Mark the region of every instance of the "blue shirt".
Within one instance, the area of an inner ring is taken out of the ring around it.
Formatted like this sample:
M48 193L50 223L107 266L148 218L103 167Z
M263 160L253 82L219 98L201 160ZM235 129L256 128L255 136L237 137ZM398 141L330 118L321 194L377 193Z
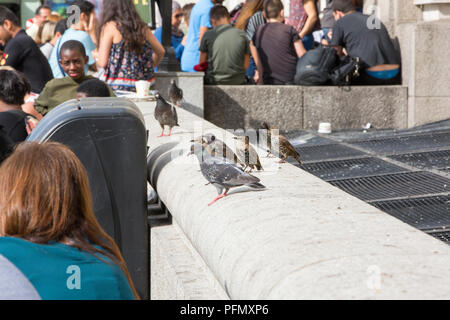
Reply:
M211 28L210 19L210 11L213 6L212 0L200 0L193 8L191 12L190 19L185 48L182 56L181 63L181 67L182 71L187 72L195 72L194 66L198 64L200 59L199 46L200 28L203 27Z
M181 57L183 53L184 49L184 47L181 43L184 36L184 34L180 36L177 36L172 34L171 37L171 44L175 51L176 57L179 61L181 61ZM154 31L154 35L158 41L162 44L162 27L159 28Z
M86 54L89 58L88 65L85 66L85 74L88 75L88 66L96 63L92 56L92 51L96 50L96 47L88 33L80 30L75 30L70 28L65 31L62 37L59 38L56 44L54 49L51 54L49 61L53 74L54 78L63 78L68 75L63 73L63 71L59 64L58 56L60 51L61 46L67 41L71 40L75 40L79 41L85 46Z
M135 299L126 277L118 266L105 256L97 254L98 258L89 253L81 251L76 248L59 243L54 243L46 245L33 243L19 238L3 237L0 241L0 255L2 255L18 268L33 286L41 298L45 300L129 300Z

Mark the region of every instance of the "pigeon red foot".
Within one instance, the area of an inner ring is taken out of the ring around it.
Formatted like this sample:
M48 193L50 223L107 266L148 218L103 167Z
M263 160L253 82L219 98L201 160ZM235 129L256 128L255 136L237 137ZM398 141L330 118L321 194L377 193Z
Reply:
M227 194L229 190L230 189L226 189L224 193L220 195L217 196L212 202L207 205L210 206L219 200L227 196Z

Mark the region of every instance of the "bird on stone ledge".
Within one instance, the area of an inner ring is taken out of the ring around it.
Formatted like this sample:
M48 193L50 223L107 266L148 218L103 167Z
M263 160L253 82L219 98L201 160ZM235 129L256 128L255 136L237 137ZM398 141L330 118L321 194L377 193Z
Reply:
M191 141L193 143L197 143L202 144L205 149L211 156L216 157L221 157L225 158L230 162L241 165L243 168L245 165L238 157L231 148L226 145L226 143L219 139L217 139L215 135L207 133Z
M164 129L166 125L169 126L169 132L168 136L171 136L172 127L179 126L178 121L177 111L176 111L175 107L170 104L157 92L155 95L157 101L154 113L155 118L159 123L162 129L162 133L159 137L164 137Z
M226 159L214 157L209 154L202 145L196 143L191 146L191 151L189 155L195 154L200 164L201 171L206 180L217 188L218 196L207 206L210 206L220 199L226 197L230 189L235 187L246 186L256 189L265 189L266 187L260 183L260 179L246 172L241 168L240 168L233 163L227 161Z
M181 107L181 102L183 99L183 90L178 87L174 78L170 81L170 85L168 91L169 100L174 104L178 106L179 107Z
M259 171L263 170L260 160L259 156L255 149L250 145L248 136L238 136L233 138L233 139L237 140L236 147L236 153L241 162L245 162L244 172L248 168L250 168L249 174L256 168Z
M290 157L294 157L301 166L302 162L298 153L286 137L281 134L274 134L273 132L274 128L270 127L266 122L261 123L262 129L267 130L268 146L269 146L268 155L272 153L274 149L279 152L279 155L281 155L281 159L280 163L285 163L287 158Z

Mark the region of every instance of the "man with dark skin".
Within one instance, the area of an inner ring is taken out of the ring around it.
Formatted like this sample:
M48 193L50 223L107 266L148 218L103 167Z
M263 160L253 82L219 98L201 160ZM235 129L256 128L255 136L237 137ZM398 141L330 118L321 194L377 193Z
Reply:
M92 76L87 76L85 73L85 66L88 62L89 58L86 54L83 44L81 42L74 40L69 40L62 45L60 52L61 57L59 63L61 67L68 76L63 78L55 79L47 83L42 93L36 101L35 106L36 110L45 116L50 110L67 101L72 99L76 99L77 95L77 89L82 82L95 78ZM111 88L107 86L111 96L115 96Z

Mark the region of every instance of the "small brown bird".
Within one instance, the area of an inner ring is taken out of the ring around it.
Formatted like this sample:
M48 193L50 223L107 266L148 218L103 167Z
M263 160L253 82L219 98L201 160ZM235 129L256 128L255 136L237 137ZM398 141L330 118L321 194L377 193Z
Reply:
M241 162L245 163L244 172L249 167L251 173L255 168L259 171L263 170L258 154L254 148L250 145L248 136L239 136L232 139L237 140L236 147L236 153Z
M205 134L202 136L190 141L196 143L202 144L205 150L213 157L221 157L226 159L230 162L241 165L243 168L245 165L237 156L232 149L227 146L226 143L217 138L212 134Z
M173 79L172 78L168 91L168 95L171 102L179 107L181 107L181 102L183 99L183 90L178 87L175 80Z
M164 129L165 125L169 126L169 132L168 136L171 136L172 127L179 126L177 113L175 107L171 105L157 92L154 97L158 100L157 101L155 109L154 114L155 119L159 122L162 129L162 133L159 137L164 137Z
M281 134L274 134L274 128L270 127L265 121L261 124L262 128L267 130L268 145L269 147L268 154L273 154L273 150L279 154L277 155L281 155L281 159L280 163L285 163L287 158L291 157L295 158L300 165L302 164L300 157L298 153L286 137Z

